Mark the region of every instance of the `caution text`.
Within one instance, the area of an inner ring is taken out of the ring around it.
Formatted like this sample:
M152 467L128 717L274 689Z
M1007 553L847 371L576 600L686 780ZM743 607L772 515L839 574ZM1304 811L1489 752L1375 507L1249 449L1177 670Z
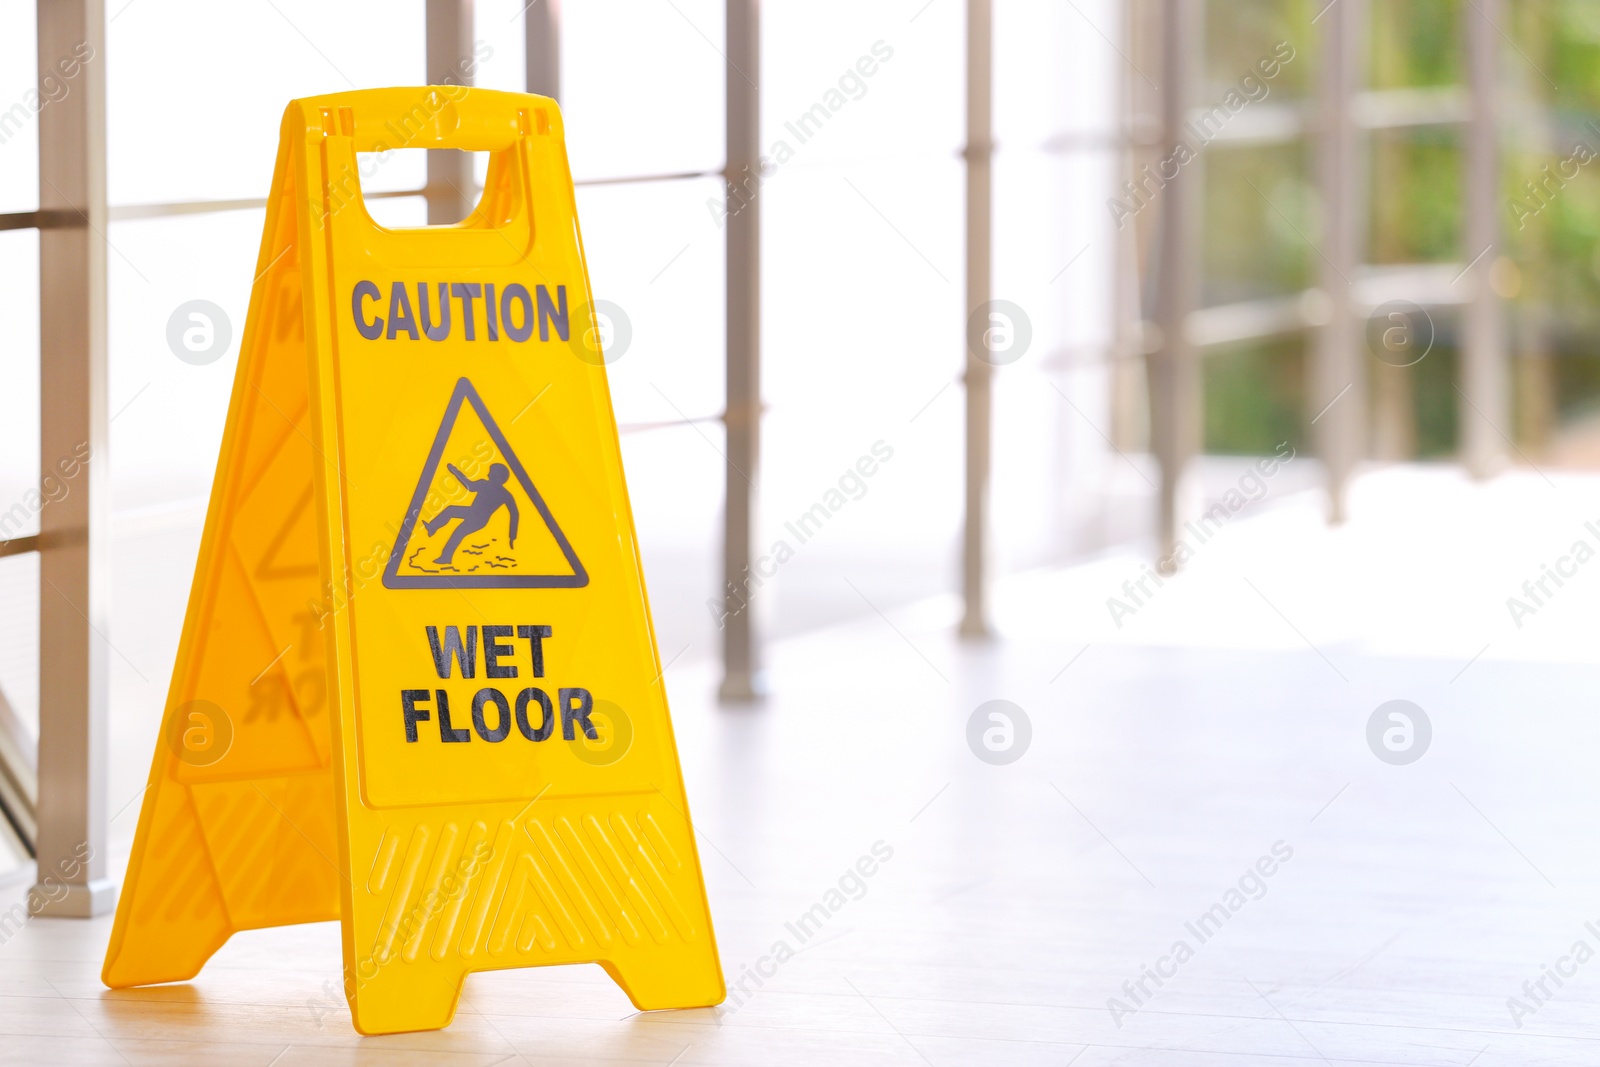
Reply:
M386 294L376 281L360 280L352 287L351 310L356 330L366 340L424 339L440 342L453 337L468 341L529 341L536 326L540 341L549 341L552 331L562 341L570 340L570 320L566 285L556 285L554 298L546 286L536 285L531 295L527 287L515 282L497 287L494 283L464 282L392 282Z

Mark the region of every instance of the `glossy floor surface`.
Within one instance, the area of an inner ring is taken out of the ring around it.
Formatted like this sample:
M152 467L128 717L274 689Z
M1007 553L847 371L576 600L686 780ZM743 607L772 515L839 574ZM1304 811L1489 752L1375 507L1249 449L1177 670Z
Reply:
M1247 510L1196 542L1187 573L1158 587L1133 552L1007 581L996 598L997 641L981 646L954 640L954 603L930 602L790 640L770 650L771 700L760 710L718 708L710 663L687 655L667 675L724 969L738 991L719 1009L638 1015L597 966L473 975L452 1028L366 1040L353 1033L339 988L339 932L331 923L239 934L191 984L110 992L97 981L110 921L33 920L0 935L0 1062L51 1064L511 1063L1216 1065L1321 1063L1437 1065L1600 1063L1600 775L1600 633L1600 478L1518 473L1474 489L1448 468L1376 471L1358 484L1353 522L1329 532L1311 494ZM114 805L136 799L158 706L124 673ZM136 803L113 822L118 864L125 862ZM1568 575L1530 599L1547 565ZM159 569L156 543L126 548ZM154 593L146 610L171 611Z

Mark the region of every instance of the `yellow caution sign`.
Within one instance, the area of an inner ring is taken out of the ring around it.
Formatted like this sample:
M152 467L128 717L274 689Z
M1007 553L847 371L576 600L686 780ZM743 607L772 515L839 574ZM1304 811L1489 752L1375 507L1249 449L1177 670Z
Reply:
M235 930L340 918L346 988L356 1029L367 1034L439 1028L450 1023L466 973L487 969L598 961L640 1009L712 1006L725 992L670 723L590 297L558 107L548 98L453 87L359 91L295 101L286 111L258 269L188 614L103 976L110 987L190 979ZM492 152L481 203L457 226L389 230L374 223L361 200L360 177L384 151L448 147Z

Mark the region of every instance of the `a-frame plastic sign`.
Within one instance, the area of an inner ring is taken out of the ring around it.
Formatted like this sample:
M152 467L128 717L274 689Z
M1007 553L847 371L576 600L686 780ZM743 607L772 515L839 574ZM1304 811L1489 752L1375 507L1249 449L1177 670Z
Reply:
M664 693L590 297L558 107L543 97L444 86L354 92L294 101L286 112L252 299L186 622L103 977L112 988L189 979L236 930L340 918L346 992L356 1029L367 1034L439 1028L450 1023L466 973L489 969L598 961L642 1010L716 1005L725 993ZM481 203L456 226L390 230L372 222L360 195L361 154L424 147L492 152Z

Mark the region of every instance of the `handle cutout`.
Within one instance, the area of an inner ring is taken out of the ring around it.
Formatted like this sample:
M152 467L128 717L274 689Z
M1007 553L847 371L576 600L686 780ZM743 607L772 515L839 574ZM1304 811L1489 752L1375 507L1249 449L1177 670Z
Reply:
M455 149L402 149L356 153L361 198L372 221L387 229L454 225L466 220L480 204L492 152ZM422 187L438 195L418 197L398 194Z

